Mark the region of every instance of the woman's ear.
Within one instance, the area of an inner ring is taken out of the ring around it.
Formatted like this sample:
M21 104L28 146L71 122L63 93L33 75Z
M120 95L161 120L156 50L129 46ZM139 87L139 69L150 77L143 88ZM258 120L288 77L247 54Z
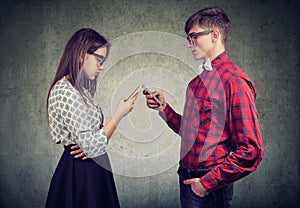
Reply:
M84 63L82 62L85 61L87 59L87 55L84 55L86 54L81 51L80 54L80 63Z

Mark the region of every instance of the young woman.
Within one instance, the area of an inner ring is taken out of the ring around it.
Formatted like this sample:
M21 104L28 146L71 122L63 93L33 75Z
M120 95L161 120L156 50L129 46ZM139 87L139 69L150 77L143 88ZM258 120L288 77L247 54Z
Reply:
M110 165L106 150L108 142L121 119L133 109L137 94L127 101L121 98L111 119L104 125L104 119L101 109L95 102L93 97L95 93L97 77L103 68L103 64L109 52L109 44L105 38L95 31L88 28L77 30L70 39L65 48L61 59L53 82L48 93L47 104L48 120L51 130L52 139L58 144L63 144L65 149L56 169L51 182L45 207L66 208L84 207L88 208L111 207L120 207L117 195L113 176L110 171ZM72 156L73 152L84 159L77 159Z

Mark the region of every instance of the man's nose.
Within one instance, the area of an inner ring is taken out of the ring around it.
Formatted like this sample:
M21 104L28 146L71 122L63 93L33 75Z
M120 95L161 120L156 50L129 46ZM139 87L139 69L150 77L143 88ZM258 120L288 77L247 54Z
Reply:
M191 48L193 45L193 43L192 45L189 41L186 46L187 48Z

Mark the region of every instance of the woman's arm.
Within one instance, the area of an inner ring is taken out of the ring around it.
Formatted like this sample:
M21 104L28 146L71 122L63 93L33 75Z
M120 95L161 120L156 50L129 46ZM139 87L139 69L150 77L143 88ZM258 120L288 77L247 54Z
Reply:
M125 102L125 100L121 98L116 109L112 117L102 129L105 133L106 137L106 140L109 141L113 133L117 127L122 118L128 114L133 109L135 100L136 100L138 96L137 92L132 98ZM71 147L71 149L74 150L70 153L76 158L81 158L84 160L88 158L78 144Z

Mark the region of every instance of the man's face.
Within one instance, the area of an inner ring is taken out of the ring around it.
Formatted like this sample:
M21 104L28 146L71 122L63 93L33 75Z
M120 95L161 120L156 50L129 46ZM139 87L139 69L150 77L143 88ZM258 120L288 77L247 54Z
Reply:
M204 28L202 28L198 25L195 25L189 30L188 35L190 41L188 42L187 47L191 49L193 55L195 60L206 59L209 55L209 54L213 47L211 33L212 35L212 30ZM199 33L199 32L203 32L204 33Z

